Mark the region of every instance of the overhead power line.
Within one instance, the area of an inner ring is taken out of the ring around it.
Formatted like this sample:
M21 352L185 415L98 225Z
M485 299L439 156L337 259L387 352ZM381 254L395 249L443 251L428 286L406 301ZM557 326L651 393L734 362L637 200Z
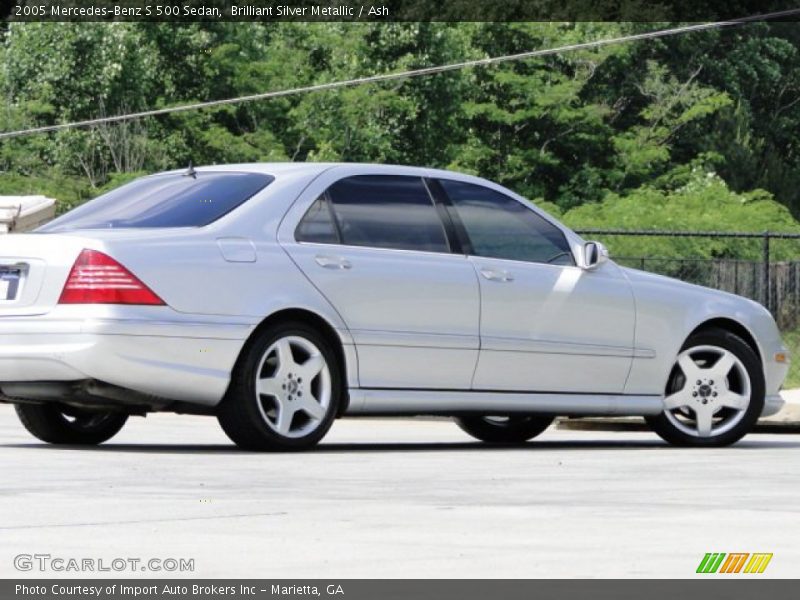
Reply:
M487 66L514 61L606 46L622 43L668 37L693 32L737 26L756 21L772 20L800 14L800 8L749 16L727 21L701 23L666 29L592 41L501 56L477 59L392 73L382 74L266 92L224 99L194 103L79 121L31 128L0 133L0 139L79 128L181 112L314 92L324 91L367 84L406 79L458 70L471 67Z

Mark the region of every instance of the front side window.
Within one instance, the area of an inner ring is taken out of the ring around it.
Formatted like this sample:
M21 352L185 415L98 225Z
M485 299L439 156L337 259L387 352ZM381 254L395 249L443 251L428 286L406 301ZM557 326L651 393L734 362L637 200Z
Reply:
M516 200L486 187L452 180L439 180L452 204L455 215L462 223L471 242L475 256L563 265L574 265L574 260L565 236L558 228Z
M245 202L272 182L274 178L270 175L258 173L197 171L194 175L178 174L169 174L140 178L100 196L80 206L37 230L41 232L59 232L83 229L193 227L205 226L224 216Z
M407 176L366 175L346 178L335 183L327 190L336 219L340 229L341 243L348 245L435 252L449 252L449 246L441 221L426 187L420 178Z

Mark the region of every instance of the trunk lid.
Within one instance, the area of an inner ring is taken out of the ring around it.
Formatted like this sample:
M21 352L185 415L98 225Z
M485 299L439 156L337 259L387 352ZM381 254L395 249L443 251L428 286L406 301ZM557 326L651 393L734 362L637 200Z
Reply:
M57 304L66 279L78 255L83 248L93 246L88 239L75 236L36 234L9 234L0 236L0 318L11 316L28 316L44 314L53 309Z

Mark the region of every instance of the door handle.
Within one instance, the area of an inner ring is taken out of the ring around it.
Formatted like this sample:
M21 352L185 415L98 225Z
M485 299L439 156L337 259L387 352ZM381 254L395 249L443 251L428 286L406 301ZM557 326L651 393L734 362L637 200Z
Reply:
M505 270L498 269L482 268L481 273L487 280L501 282L512 282L514 278L512 274Z
M317 255L314 260L322 267L329 269L335 269L346 270L351 268L352 266L351 262L342 257L335 256Z

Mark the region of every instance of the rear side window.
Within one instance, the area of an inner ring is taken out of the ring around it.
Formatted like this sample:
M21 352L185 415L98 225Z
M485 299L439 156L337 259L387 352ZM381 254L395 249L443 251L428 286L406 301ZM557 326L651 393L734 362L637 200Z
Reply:
M274 180L270 175L255 173L197 171L195 175L171 174L141 178L109 192L61 216L38 230L42 232L58 232L83 229L135 228L201 227L210 224L238 207Z
M324 193L312 205L306 213L297 228L295 236L297 241L305 242L335 244L339 242L338 232L336 228L330 206Z
M408 176L369 175L351 177L338 181L327 190L340 231L342 244L348 245L435 252L449 252L449 247L442 223L426 187L420 178Z
M455 210L455 218L461 221L470 239L475 255L494 258L563 265L575 265L567 240L559 229L532 210L510 197L486 187L452 180L440 180Z

